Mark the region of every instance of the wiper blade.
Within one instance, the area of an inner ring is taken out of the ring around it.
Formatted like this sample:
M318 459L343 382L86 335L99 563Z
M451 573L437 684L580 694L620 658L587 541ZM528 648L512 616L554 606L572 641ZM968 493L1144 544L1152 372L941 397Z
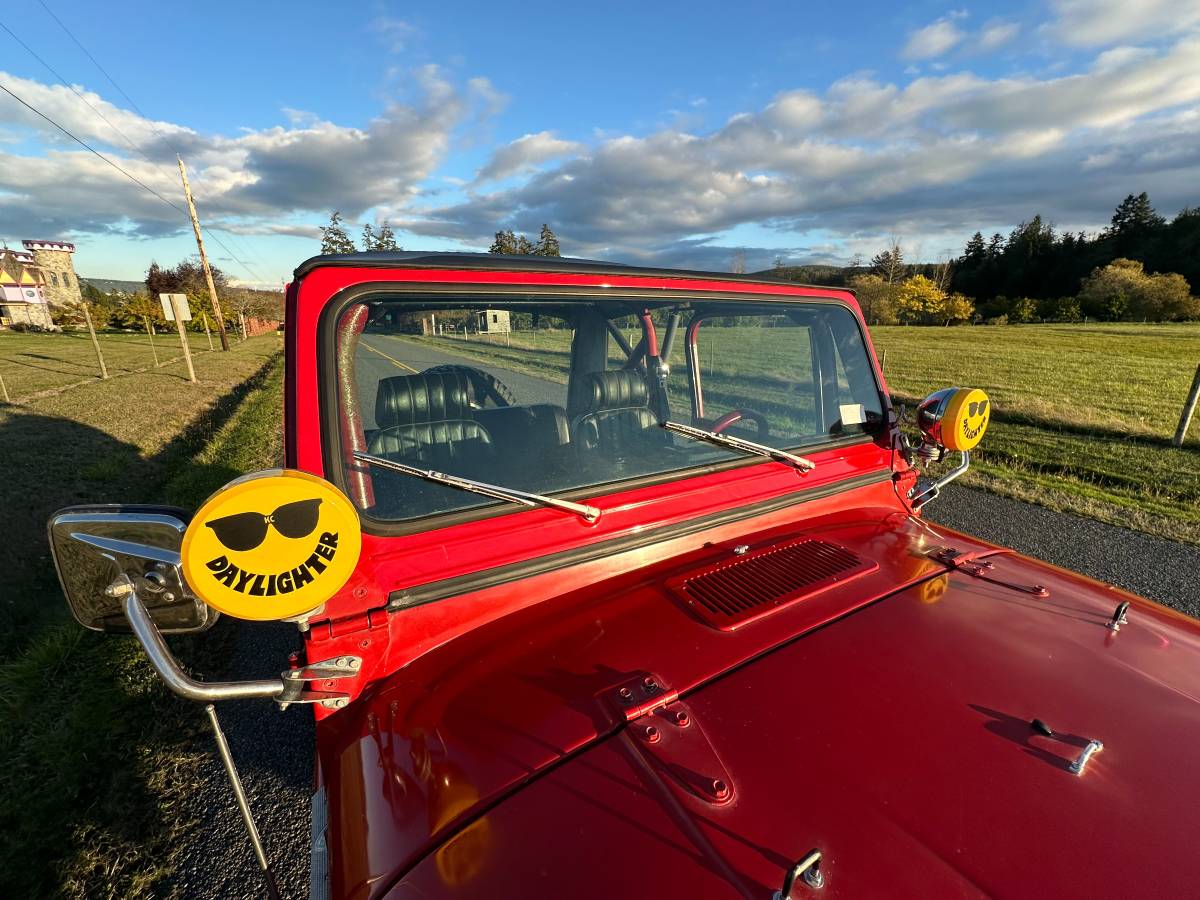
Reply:
M664 429L684 436L752 454L765 457L792 465L803 473L815 468L816 464L806 458L778 449L746 440L670 421L664 421L659 423Z
M572 513L581 517L589 523L595 523L602 513L598 508L482 482L433 470L427 470L362 452L353 452L353 457L358 461L458 489L516 503L530 507L549 507Z

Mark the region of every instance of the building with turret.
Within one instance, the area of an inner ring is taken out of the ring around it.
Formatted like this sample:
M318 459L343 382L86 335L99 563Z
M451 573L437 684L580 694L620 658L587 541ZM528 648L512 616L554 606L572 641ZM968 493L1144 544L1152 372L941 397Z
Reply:
M32 255L35 265L41 269L46 279L46 297L51 306L77 306L82 300L81 290L73 265L74 244L68 242L41 240L23 240L22 244L26 251Z
M32 253L4 248L0 253L0 328L21 325L50 328L53 324L47 300L44 273L36 264Z

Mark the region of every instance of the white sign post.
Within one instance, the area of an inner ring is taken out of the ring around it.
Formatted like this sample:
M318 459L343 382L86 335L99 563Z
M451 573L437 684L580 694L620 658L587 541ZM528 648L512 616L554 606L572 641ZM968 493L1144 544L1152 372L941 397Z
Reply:
M175 321L180 338L189 376L189 380L192 384L197 382L184 325L183 322L192 319L185 294L160 294L160 301L163 306L164 314L168 321Z
M190 308L186 294L161 294L159 295L164 315L167 321L176 321L176 316L174 310L174 304L176 301L182 312L182 321L190 321L192 318Z

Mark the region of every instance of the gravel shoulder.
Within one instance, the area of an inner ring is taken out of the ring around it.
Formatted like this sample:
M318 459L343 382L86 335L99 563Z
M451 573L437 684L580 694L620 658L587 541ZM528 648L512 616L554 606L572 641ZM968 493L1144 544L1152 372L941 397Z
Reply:
M1153 536L966 487L951 485L927 507L927 519L1014 549L1019 552L1121 587L1194 616L1200 616L1200 548Z

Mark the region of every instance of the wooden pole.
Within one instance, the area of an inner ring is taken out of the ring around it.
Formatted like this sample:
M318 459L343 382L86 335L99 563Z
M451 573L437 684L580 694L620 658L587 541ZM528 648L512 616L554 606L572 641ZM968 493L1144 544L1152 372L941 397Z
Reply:
M180 338L189 376L189 380L192 384L197 382L182 316L182 310L175 294L170 294L170 304Z
M209 293L214 313L214 319L216 323L223 351L229 351L229 344L224 321L211 271L204 248L201 230L187 176L186 169L181 157L177 156L190 216Z
M1184 406L1177 429L1172 442L1174 446L1181 447L1200 398L1200 366L1198 366L1191 387L1188 398Z
M0 395L2 395L5 403L10 403L12 402L6 386L2 376L0 376Z
M102 379L108 379L109 377L100 346L93 325L89 310L86 301L83 305L83 310L87 326L97 357Z
M883 348L882 355L880 363L880 369L885 374L886 370L887 348Z
M147 315L144 320L149 338L151 348L154 359L155 367L159 367L160 365L159 359L157 356L153 335L153 331L151 325L150 319Z
M244 342L247 338L247 323L243 312L240 310L238 314L241 328L241 340Z
M206 312L202 311L202 315L206 336L210 351L214 350L211 333L209 326Z

